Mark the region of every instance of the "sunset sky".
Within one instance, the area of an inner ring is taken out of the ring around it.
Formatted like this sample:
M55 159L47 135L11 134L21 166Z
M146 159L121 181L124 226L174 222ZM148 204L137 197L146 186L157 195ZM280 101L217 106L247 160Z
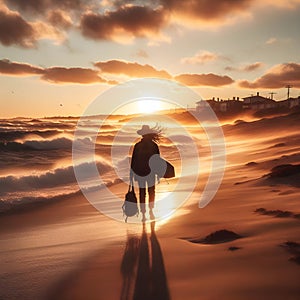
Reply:
M198 0L110 1L78 0L0 0L0 84L1 118L21 116L32 117L67 115L80 115L91 101L105 90L130 79L144 77L159 77L178 81L192 88L204 98L219 97L225 99L235 96L245 97L258 92L268 98L273 91L275 100L285 99L287 94L286 84L292 85L290 97L300 96L300 0ZM105 103L103 103L103 113L107 113Z

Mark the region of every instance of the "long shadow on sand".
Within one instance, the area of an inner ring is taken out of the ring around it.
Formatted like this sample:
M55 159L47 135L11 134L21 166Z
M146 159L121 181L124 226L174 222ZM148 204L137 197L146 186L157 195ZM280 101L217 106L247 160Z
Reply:
M121 265L121 272L123 279L123 284L120 299L125 300L133 299L134 300L166 300L170 299L166 273L161 248L155 233L155 224L154 220L151 224L151 232L149 238L146 229L146 224L143 224L142 234L140 238L136 236L128 235L127 242Z

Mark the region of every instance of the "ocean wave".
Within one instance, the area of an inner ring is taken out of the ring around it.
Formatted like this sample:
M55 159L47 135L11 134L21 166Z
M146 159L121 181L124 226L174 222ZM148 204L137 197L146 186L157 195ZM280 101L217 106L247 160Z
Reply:
M74 171L73 166L69 166L65 168L60 168L38 175L31 175L27 176L17 177L10 175L11 176L0 177L0 195L4 195L8 193L19 191L28 191L37 189L50 188L65 186L76 183L77 182ZM91 179L89 171L91 162L83 163L77 166L77 171L84 175L83 177L86 181ZM112 170L112 166L105 161L97 162L96 164L99 171L102 174Z
M37 150L46 150L67 149L71 149L72 145L72 141L70 139L64 138L55 138L57 139L49 140L34 140L26 141L22 143L18 142L14 142L0 143L0 151L16 151Z
M16 212L26 209L32 208L44 204L49 204L54 202L57 201L65 199L67 197L74 196L81 193L79 189L78 191L64 194L57 195L52 197L24 197L7 201L0 200L0 214L2 214Z
M53 120L49 119L38 119L18 118L13 119L0 119L0 141L3 142L15 141L18 142L28 140L31 136L35 136L39 139L42 138L44 139L52 137L56 135L67 134L73 134L76 125L76 121L72 120L71 122L69 121L57 119Z
M64 149L68 149L72 147L72 140L65 138L56 138L58 139L39 141L34 140L25 142L22 144L36 150L45 150Z
M18 139L26 139L26 137L31 136L35 136L43 138L47 138L52 137L61 133L63 132L59 130L42 130L44 131L38 130L12 130L10 131L6 130L4 131L0 131L0 142L4 142L2 143L14 141Z
M78 190L72 192L59 194L58 195L45 197L46 196L34 197L30 196L13 199L4 201L0 199L0 216L8 213L13 213L31 209L43 205L51 204L60 201L64 200L64 199L82 194L82 191L78 189ZM100 186L92 186L88 188L82 188L83 192L93 192L101 190L105 187L109 187L124 182L120 179L115 179L114 181L110 181L105 184L101 184Z
M35 121L34 123L27 125L30 127L28 128L41 129L59 129L63 130L70 129L74 129L74 128L76 124L75 122L62 122L58 121L56 122L40 122L36 123Z

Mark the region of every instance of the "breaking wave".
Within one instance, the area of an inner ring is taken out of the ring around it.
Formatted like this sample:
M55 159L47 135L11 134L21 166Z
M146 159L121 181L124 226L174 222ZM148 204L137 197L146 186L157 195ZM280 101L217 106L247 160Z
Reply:
M55 188L72 184L75 184L77 181L74 172L73 166L69 166L65 168L60 168L37 175L31 175L27 176L17 177L10 175L11 176L0 177L0 196L10 193L18 191L29 191L37 189L42 189ZM91 163L83 163L76 167L79 171L86 175L85 178L87 180L94 179L89 177L88 171ZM97 163L97 167L99 171L103 174L113 169L107 162L103 161Z
M16 151L37 150L46 150L67 149L71 149L72 145L72 141L70 139L64 138L56 138L58 139L48 140L36 140L26 141L22 143L18 142L4 142L0 143L0 151Z

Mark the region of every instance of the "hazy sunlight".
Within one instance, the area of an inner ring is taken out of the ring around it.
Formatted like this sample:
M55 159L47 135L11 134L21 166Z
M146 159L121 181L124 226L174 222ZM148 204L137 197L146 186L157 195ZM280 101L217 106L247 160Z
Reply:
M141 100L137 102L137 105L139 113L149 114L163 109L161 102L157 100Z

